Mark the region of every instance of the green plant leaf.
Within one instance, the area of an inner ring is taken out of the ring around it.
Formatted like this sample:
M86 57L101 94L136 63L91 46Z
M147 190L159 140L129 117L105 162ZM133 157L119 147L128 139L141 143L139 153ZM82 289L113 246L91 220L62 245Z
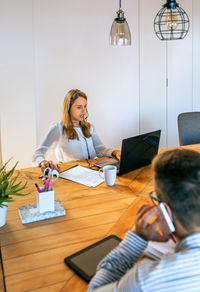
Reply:
M8 171L6 171L6 168L11 159L9 159L0 169L0 207L2 206L3 202L10 202L14 201L12 197L13 196L25 196L31 194L32 192L33 191L24 193L22 192L21 191L27 188L27 182L23 182L22 180L19 180L19 176L20 172L17 172L17 175L13 176L14 172L18 163L17 161L14 166Z

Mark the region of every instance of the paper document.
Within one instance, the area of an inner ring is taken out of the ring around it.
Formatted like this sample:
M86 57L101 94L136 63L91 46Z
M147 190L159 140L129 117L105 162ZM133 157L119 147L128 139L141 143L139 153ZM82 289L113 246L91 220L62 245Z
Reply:
M104 181L104 179L100 177L99 172L95 170L85 167L78 165L76 166L71 168L64 171L60 173L60 177L66 179L82 184L89 187L95 187Z
M176 245L171 239L169 241L165 242L157 242L149 241L147 247L144 252L145 255L150 257L154 259L161 259L165 254L170 253L174 253Z

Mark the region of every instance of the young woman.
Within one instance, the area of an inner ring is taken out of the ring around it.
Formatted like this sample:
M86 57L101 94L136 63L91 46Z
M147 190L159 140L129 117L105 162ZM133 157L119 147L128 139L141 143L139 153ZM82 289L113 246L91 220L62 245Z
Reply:
M113 156L119 159L120 157L120 151L118 150L109 149L104 146L95 130L94 126L87 122L87 98L86 94L81 91L77 89L72 89L66 94L63 105L62 116L61 123L54 123L50 128L46 136L42 142L33 155L33 159L41 168L43 170L47 167L56 168L52 161L48 161L44 158L46 153L49 148L53 148L55 152L58 162L65 162L71 160L79 160L88 159L96 157Z

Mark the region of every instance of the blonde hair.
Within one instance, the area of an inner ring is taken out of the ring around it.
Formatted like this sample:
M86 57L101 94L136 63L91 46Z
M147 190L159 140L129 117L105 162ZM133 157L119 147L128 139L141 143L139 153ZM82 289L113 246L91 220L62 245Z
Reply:
M67 136L68 139L75 140L73 139L78 139L78 135L73 126L72 119L71 121L71 116L70 112L72 104L74 103L77 98L82 97L86 99L87 101L87 97L85 93L77 89L72 89L66 94L64 99L62 111L62 117L61 121L62 125L62 132L63 136ZM79 124L85 137L87 138L91 137L90 128L91 125L85 120L81 121L80 120Z

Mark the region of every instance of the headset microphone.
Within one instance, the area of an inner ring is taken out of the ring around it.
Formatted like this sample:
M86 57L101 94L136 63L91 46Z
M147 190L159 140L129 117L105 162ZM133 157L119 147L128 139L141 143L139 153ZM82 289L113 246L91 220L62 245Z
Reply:
M89 115L88 112L87 110L87 116L83 118L86 120L87 120Z

